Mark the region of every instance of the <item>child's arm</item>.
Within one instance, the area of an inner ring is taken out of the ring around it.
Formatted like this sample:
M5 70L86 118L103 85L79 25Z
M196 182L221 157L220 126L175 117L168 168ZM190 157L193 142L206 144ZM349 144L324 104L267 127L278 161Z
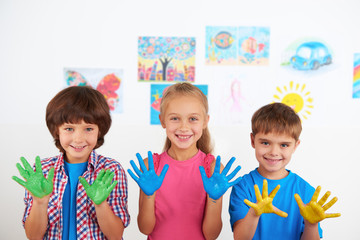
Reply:
M48 217L47 213L48 205L50 197L50 194L42 198L33 197L33 202L30 213L28 217L25 222L25 232L28 239L43 239L44 236L46 232L48 223Z
M332 206L337 200L336 196L330 201L326 204L325 203L330 195L330 191L326 192L322 198L317 202L317 201L321 188L322 187L318 186L310 202L305 205L298 194L295 194L295 199L300 209L300 213L303 217L305 221L305 227L301 239L304 240L316 239L320 239L318 229L318 223L324 219L327 218L339 217L342 214L338 213L326 213L324 212Z
M282 217L287 217L288 214L278 209L272 205L272 201L280 187L279 184L268 196L268 185L266 180L264 178L263 185L263 191L261 195L258 185L254 186L257 203L253 203L246 199L244 201L250 208L246 216L242 219L235 222L233 227L234 235L234 239L238 240L241 239L252 239L256 231L256 230L260 216L264 213L274 213Z
M202 178L204 186L205 191L208 193L203 222L202 229L204 235L206 239L216 239L220 233L222 228L221 212L222 210L222 195L226 192L228 188L239 182L241 178L239 178L234 181L230 183L229 181L237 174L241 167L239 166L230 174L227 177L226 175L230 169L232 164L235 160L235 158L231 158L224 168L220 162L220 157L218 156L215 163L215 169L213 160L212 167L212 175L210 179L206 175L204 167L200 166L200 171Z
M27 189L31 194L33 198L33 202L31 208L30 213L25 222L25 230L26 236L30 239L42 239L46 232L47 228L48 220L47 209L51 194L53 190L53 186L54 168L50 169L47 180L43 175L42 170L40 158L38 155L35 160L35 172L31 166L24 157L21 157L21 161L24 167L24 169L18 162L16 165L20 174L26 181L24 181L17 177L13 175L12 179Z
M97 220L101 230L108 239L122 239L123 234L124 230L124 225L121 219L113 213L113 212L107 201L103 201L101 204L97 205L95 203L95 208Z
M89 198L93 201L95 205L95 209L98 223L103 234L109 239L121 239L123 234L124 229L124 225L121 219L117 216L114 213L106 200L118 182L118 181L111 182L114 176L114 172L107 170L102 169L99 173L93 184L89 185L85 178L79 176L79 181L83 186Z
M136 155L138 159L141 170L141 172L138 168L132 159L130 162L137 176L129 169L128 172L132 178L136 181L140 188L139 204L138 225L139 229L143 234L148 235L152 232L155 226L156 219L155 216L155 196L156 192L161 186L169 166L166 164L162 170L160 176L157 175L154 168L154 164L152 154L149 150L147 159L143 160L140 154L137 153Z

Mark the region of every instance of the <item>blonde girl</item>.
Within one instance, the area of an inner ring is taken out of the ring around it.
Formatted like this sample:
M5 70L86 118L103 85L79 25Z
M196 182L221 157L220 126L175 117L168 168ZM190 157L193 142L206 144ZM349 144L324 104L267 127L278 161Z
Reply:
M209 116L208 111L208 102L206 97L199 88L189 83L178 83L169 87L164 94L161 102L159 118L162 126L166 131L167 137L163 151L160 155L149 152L147 158L143 160L139 153L137 156L141 170L135 165L134 161L130 162L137 176L131 170L127 170L140 187L138 223L139 230L151 239L159 240L166 239L190 239L194 240L201 239L216 239L220 233L222 228L221 212L222 208L222 196L228 188L237 183L241 179L229 182L240 169L240 165L230 174L226 176L236 158L231 159L223 170L219 157L213 162L211 139L208 127Z

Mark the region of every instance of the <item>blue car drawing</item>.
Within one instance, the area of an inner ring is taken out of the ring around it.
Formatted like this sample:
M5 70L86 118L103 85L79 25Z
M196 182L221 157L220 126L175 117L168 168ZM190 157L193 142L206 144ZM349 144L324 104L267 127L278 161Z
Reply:
M332 60L332 57L328 49L323 43L317 42L307 42L302 44L298 47L296 51L296 55L292 56L290 59L290 63L295 69L302 70L315 70L319 68L320 66L325 65L331 64Z

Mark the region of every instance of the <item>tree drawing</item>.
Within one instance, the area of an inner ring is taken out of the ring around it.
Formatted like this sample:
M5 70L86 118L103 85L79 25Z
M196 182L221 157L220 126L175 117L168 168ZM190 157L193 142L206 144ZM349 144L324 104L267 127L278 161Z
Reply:
M195 38L185 37L181 38L175 37L139 37L138 46L138 53L140 58L147 59L158 59L161 64L162 68L162 80L166 80L167 74L167 68L169 63L173 61L173 65L175 65L175 61L182 61L190 58L195 55Z

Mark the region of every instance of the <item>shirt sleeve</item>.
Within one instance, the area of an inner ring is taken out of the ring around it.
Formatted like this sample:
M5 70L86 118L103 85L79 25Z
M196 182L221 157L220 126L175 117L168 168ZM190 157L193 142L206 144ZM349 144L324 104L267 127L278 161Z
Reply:
M244 203L244 199L247 199L251 201L251 199L249 195L248 197L248 192L249 192L246 186L245 181L241 180L238 184L234 185L231 192L230 199L229 207L230 221L232 230L233 230L233 226L235 222L245 217L249 210L249 206L248 206Z
M108 197L108 202L111 208L115 215L119 217L122 221L124 225L124 228L128 226L130 222L130 216L128 210L128 205L127 203L128 199L128 195L127 178L124 169L120 166L122 165L118 164L116 169L115 172L114 180L117 180L118 182L116 186L110 194L109 199Z

